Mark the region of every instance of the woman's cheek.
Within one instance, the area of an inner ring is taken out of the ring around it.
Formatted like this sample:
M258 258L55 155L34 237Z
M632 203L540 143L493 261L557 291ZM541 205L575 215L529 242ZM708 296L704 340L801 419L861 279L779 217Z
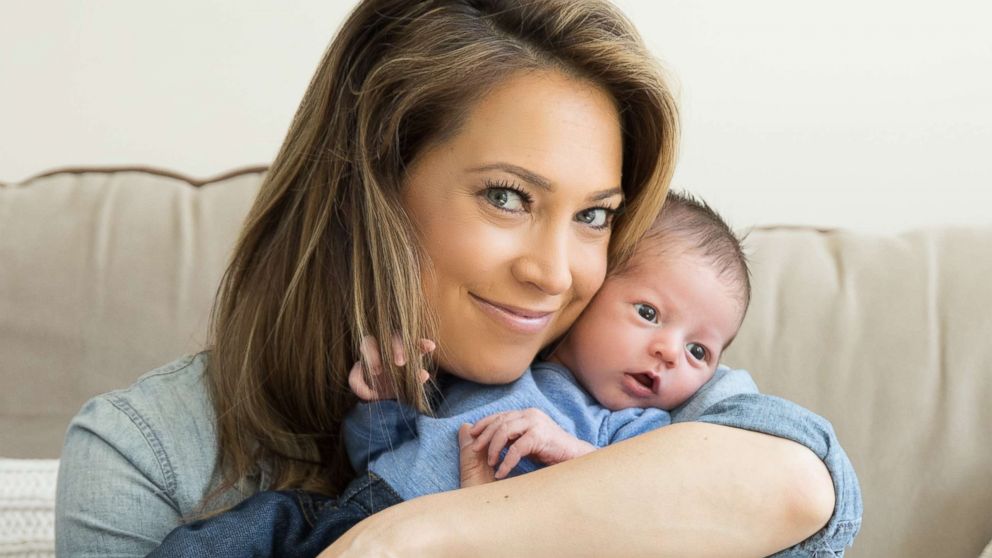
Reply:
M607 269L608 247L608 236L599 242L584 246L576 258L573 268L573 280L575 287L576 299L580 301L582 307L584 308L604 283Z
M571 299L562 312L546 342L550 342L562 335L571 327L602 286L605 280L607 267L607 241L600 245L593 243L586 242L579 245L572 253L570 267L572 275L572 292Z

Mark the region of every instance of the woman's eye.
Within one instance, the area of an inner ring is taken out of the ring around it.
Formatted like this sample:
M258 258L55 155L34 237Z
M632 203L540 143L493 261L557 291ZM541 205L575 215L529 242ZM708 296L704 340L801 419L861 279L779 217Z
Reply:
M576 214L576 220L593 228L605 228L611 224L612 211L607 208L598 207L586 209L581 211Z
M707 354L706 348L699 344L695 343L689 343L686 347L692 357L699 361L705 361Z
M634 305L640 317L647 321L653 323L657 323L657 313L656 309L649 305L639 303Z
M512 189L491 187L485 191L485 197L489 203L498 208L514 212L523 210L526 201L520 193Z

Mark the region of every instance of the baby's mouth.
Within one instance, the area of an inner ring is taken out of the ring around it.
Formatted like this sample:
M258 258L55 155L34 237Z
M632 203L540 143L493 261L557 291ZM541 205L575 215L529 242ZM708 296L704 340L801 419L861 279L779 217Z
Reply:
M658 393L655 384L655 377L651 374L641 372L643 373L632 373L631 376L640 384L654 393Z

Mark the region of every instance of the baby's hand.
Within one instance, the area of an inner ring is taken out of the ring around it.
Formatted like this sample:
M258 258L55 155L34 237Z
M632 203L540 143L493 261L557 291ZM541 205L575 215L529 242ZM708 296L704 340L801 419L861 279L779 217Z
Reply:
M471 449L478 451L488 446L488 462L490 466L495 466L504 447L509 446L507 452L495 474L495 479L501 479L507 476L523 457L529 456L546 465L556 464L594 451L596 447L573 436L564 430L544 413L537 409L532 408L520 411L511 411L488 416L475 423L469 433L476 438Z
M361 360L356 362L349 373L348 381L353 393L361 399L365 401L396 399L395 384L392 379L382 377L382 366L378 344L376 338L372 336L366 336L363 340L360 347L362 354L369 363L370 369L367 374ZM398 367L406 364L406 357L398 336L393 336L393 356L394 362ZM420 348L423 354L429 353L436 348L436 344L432 341L425 339L420 339ZM421 383L427 382L431 375L425 370L421 369L419 375Z

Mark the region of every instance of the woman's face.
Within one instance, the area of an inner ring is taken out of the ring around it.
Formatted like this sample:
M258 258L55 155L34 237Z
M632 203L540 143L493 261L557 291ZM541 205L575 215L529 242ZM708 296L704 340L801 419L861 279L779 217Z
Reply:
M403 203L419 233L428 261L422 281L428 304L440 321L435 356L444 370L479 383L506 383L519 377L539 350L567 329L604 281L612 213L621 203L622 142L618 111L609 95L592 84L549 71L516 74L473 105L456 135L427 149L411 165L403 191Z

